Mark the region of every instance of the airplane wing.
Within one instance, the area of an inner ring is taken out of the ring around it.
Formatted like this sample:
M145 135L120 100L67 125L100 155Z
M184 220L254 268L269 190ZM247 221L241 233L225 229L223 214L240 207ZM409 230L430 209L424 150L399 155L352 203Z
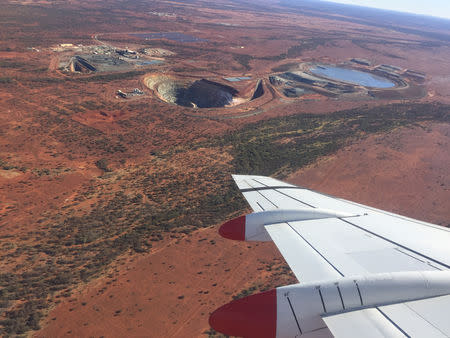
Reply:
M233 175L236 184L255 213L239 217L224 224L219 231L226 238L250 241L273 241L276 245L300 283L282 287L234 301L216 310L210 317L210 323L213 328L228 335L250 337L328 337L332 335L336 337L450 337L450 233L449 229L330 196L264 176Z

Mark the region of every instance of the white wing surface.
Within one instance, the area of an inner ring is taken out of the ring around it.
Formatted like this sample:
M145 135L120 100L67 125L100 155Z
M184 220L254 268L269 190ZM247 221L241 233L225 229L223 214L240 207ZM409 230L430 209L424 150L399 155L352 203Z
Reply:
M234 175L234 180L255 213L260 218L268 211L273 210L275 215L281 210L298 210L309 215L319 210L331 210L344 216L309 217L296 219L291 216L278 216L276 223L263 222L260 231L266 231L278 248L300 283L316 283L323 307L321 324L316 325L322 335L326 326L335 337L450 337L450 297L447 292L435 293L436 297L424 296L420 288L415 291L417 296L402 298L393 296L392 301L377 301L377 296L368 302L372 289L357 289L362 303L349 309L345 307L346 298L339 283L350 276L364 276L376 280L381 276L397 276L403 273L414 275L442 271L444 275L450 266L450 231L446 228L387 212L292 185L269 177ZM298 317L301 312L293 306L292 291L282 293L287 299L286 310L280 310L281 292L277 288L278 314L286 323L282 325L278 317L276 336L290 336L293 331L285 332L282 327L297 327L299 336L305 333L303 319ZM339 292L334 294L335 300L328 296L319 281L334 280ZM384 296L380 288L372 294ZM414 287L405 284L403 290Z

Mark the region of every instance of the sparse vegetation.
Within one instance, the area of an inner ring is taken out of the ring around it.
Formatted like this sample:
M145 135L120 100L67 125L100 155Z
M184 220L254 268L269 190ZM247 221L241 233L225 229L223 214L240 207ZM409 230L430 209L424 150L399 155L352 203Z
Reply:
M233 163L236 172L250 174L285 176L294 170L314 162L317 158L333 153L346 144L371 133L385 132L403 126L411 125L426 121L450 121L450 114L447 106L436 104L426 105L406 104L408 105L396 104L386 106L364 109L356 109L321 115L296 115L259 122L245 127L238 132L231 133L222 138L218 143L232 145Z
M110 172L112 170L108 167L108 163L106 159L104 158L100 159L95 162L96 167L106 172Z
M198 228L213 225L240 212L245 209L245 203L229 177L233 172L282 176L323 156L334 152L346 144L371 133L385 132L403 126L413 125L425 121L449 121L449 107L442 105L396 104L382 107L350 110L324 115L298 115L276 118L255 123L221 137L213 137L205 141L177 146L153 153L151 160L121 174L110 172L111 177L88 184L75 201L93 201L91 210L83 213L75 212L77 203L62 210L59 216L41 223L41 240L39 245L10 248L7 255L30 257L37 254L47 256L47 264L30 266L26 273L6 273L0 275L1 301L6 302L23 299L28 301L9 310L8 319L2 322L4 332L14 334L36 328L49 299L57 295L68 296L73 285L88 281L101 273L108 265L125 252L141 253L151 250L152 242L161 240L166 232L185 234ZM104 194L114 182L119 182L121 191ZM108 169L107 158L102 158L95 164L103 170ZM232 160L218 160L216 154L228 153L232 154ZM101 135L97 130L85 129L86 133L95 139ZM93 143L91 151L96 152L105 148L99 143ZM278 271L268 264L265 270L286 275L287 271ZM250 289L240 294L244 296L256 290ZM183 166L172 166L182 160ZM53 122L55 117L43 116ZM188 157L194 152L195 161Z
M11 77L0 77L0 85L3 84L9 84L13 82L13 78Z
M253 294L260 289L261 285L254 285L246 289L242 290L237 294L234 297L233 295L233 300L235 300L246 297Z
M193 20L199 15L212 15L212 11L200 11L185 4L179 6L165 5L161 9L183 14L169 20L154 15L148 20L149 3L144 2L107 2L107 10L98 5L56 4L11 2L3 4L0 13L1 38L0 82L4 127L1 131L3 152L0 161L3 188L12 190L0 204L0 241L2 268L0 275L0 336L11 337L30 335L29 331L38 330L42 319L54 305L73 301L80 285L105 274L113 262L128 256L148 253L168 241L183 245L186 236L197 229L214 225L243 212L248 207L229 176L233 173L263 174L281 177L371 133L379 133L428 121L449 122L449 106L414 103L350 110L324 115L297 115L270 119L243 126L248 120L202 120L186 114L195 110L164 104L150 95L134 100L115 100L116 89L141 87L142 75L152 72L173 73L187 81L190 76L221 78L229 72L236 76L253 69L251 76L255 81L279 61L292 62L272 68L273 72L286 71L297 64L291 60L320 45L339 44L339 49L351 43L372 53L395 58L400 45L440 53L449 35L435 31L425 32L386 25L390 29L439 38L440 42L400 37L377 36L372 26L369 33L359 26L364 39L333 29L321 34L317 23L310 29L303 21L301 31L289 20L280 40L279 28L284 24L264 25L259 14L252 19L244 4L241 11L251 22L251 29L235 24L234 16L225 13L231 8L219 2L211 2L208 7L221 9L223 26L211 19ZM60 69L63 60L51 50L62 43L93 45L93 32L104 32L102 40L133 48L140 43L124 34L120 36L106 32L161 31L163 25L179 31L198 20L197 33L204 35L218 29L227 32L205 43L181 43L168 40L142 40L140 45L155 48L166 48L175 53L159 66L138 68L134 71L86 74L67 74ZM296 280L284 264L260 261L259 270L285 284ZM265 279L244 287L235 297L242 297L275 286L275 281ZM109 316L128 317L133 311L128 307L119 305L101 313ZM191 299L190 290L178 290L170 299L184 307ZM222 284L217 277L210 289L202 288L202 297L207 298L221 292ZM82 306L85 311L96 305L89 300L69 306L72 316ZM117 282L118 275L111 273L105 286L93 292L100 295ZM208 264L201 264L191 272L194 277L207 278ZM402 99L391 92L371 91L372 96L384 99ZM220 249L214 240L204 237L199 242L213 252ZM273 116L272 104L265 104L256 119ZM228 276L232 275L232 268L227 264L218 270ZM410 86L415 98L422 95L422 88ZM225 135L215 133L223 127L232 130ZM105 298L117 300L121 295L109 293ZM216 337L223 337L212 329L204 333ZM251 3L254 11L261 5L266 12L266 4ZM409 67L405 53L399 53L405 60L401 64ZM103 170L105 174L98 177L96 168ZM270 43L264 55L265 40ZM338 20L354 20L343 16ZM211 116L217 112L204 110ZM240 40L244 48L235 45ZM164 274L155 272L158 279Z
M243 66L245 70L249 70L251 69L250 62L253 58L251 55L243 54L234 54L234 58L239 64Z

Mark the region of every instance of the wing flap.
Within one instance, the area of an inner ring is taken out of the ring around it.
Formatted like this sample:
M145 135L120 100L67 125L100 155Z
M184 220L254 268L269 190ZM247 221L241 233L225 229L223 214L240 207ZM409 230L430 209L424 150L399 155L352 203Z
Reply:
M414 253L405 251L394 244L372 235L350 225L340 218L320 219L266 225L265 228L299 281L306 282L344 276L374 273L408 271L421 271L440 270L420 257L416 257Z
M435 337L439 338L446 337L450 337L450 324L448 320L448 314L450 311L450 296L439 297L404 303L380 307L381 310L407 333L412 336L425 337Z
M240 190L244 189L257 186L263 187L267 187L286 186L296 187L296 186L276 179L269 177L264 176L242 175L232 175L233 178L237 185Z
M243 193L244 197L246 198L249 203L251 207L255 212L259 211L272 210L277 209L277 206L272 203L266 198L260 194L256 191L249 191Z
M335 278L341 276L330 264L303 239L286 223L281 223L264 226L265 228L276 245L298 280L303 282Z
M422 318L437 328L447 336L450 337L450 323L448 314L450 313L450 296L445 296L441 297L426 299L407 303L408 307L412 310L419 314Z
M371 308L362 310L344 313L331 316L322 317L335 338L357 338L361 337L370 338L403 337L408 337L403 332L392 323L379 311L375 308Z
M402 249L395 244L373 235L353 226L349 222L362 221L368 216L362 216L345 219L339 218L332 218L317 220L313 220L288 223L294 228L296 233L304 238L332 264L344 275L405 271L415 271L436 270L437 268L428 264L424 258Z

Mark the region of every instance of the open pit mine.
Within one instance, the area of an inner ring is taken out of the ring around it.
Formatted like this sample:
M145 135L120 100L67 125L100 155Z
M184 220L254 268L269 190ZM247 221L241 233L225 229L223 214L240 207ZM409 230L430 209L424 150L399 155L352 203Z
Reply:
M148 48L148 41L162 38L168 40L173 44L200 43L209 43L205 39L189 38L182 34L162 35L150 33L134 34L129 33L124 38L136 40L132 48L114 45L98 40L98 35L93 36L97 44L89 46L66 44L61 45L53 50L59 53L59 69L71 76L88 76L93 73L104 72L112 73L138 70L144 76L138 79L141 86L146 86L156 98L166 103L188 108L185 113L193 116L213 118L236 118L259 114L267 110L268 106L299 102L306 100L342 99L352 101L356 100L393 99L415 99L426 96L425 80L427 75L410 69L388 64L375 64L371 60L359 58L350 58L332 63L319 58L304 62L300 61L286 64L279 64L270 71L236 73L232 74L228 72L221 73L206 71L201 75L188 65L183 72L173 66L193 62L179 53L155 46ZM148 96L132 92L122 92L118 87L115 91L117 98L146 99ZM110 35L108 41L113 41L121 36Z
M205 79L195 80L183 80L168 76L152 75L146 78L145 83L160 99L168 103L172 103L182 106L196 108L214 108L232 106L256 99L261 96L264 92L261 80L256 81L256 83L251 83L244 91L239 91L231 86Z
M388 98L413 98L423 96L425 92L418 77L410 76L411 71L388 65L380 65L372 67L347 61L339 64L327 64L315 62L301 63L291 67L287 71L266 75L257 80L253 80L249 77L241 77L213 79L202 79L189 78L157 73L151 74L145 77L144 84L161 100L168 103L191 108L224 108L238 106L255 100L263 96L268 92L272 93L271 98L266 98L270 101L277 99L299 99L308 94L314 93L326 97L335 98L344 97L348 99L365 97L369 99ZM234 86L222 83L224 79ZM268 101L260 101L261 105Z

